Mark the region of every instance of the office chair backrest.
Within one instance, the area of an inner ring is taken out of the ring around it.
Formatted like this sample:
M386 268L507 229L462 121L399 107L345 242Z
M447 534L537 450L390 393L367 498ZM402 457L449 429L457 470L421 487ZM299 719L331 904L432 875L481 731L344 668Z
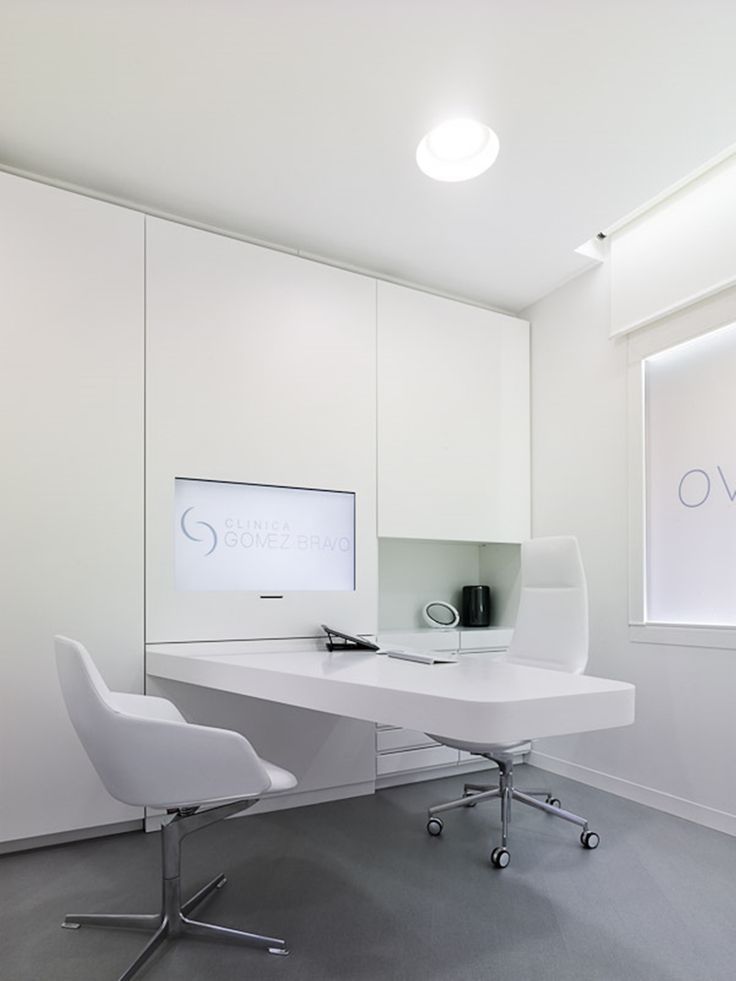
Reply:
M583 673L588 660L588 605L586 581L577 541L574 537L550 537L529 540L521 545L521 591L517 620L508 655L508 661L575 673Z
M65 703L73 726L100 779L113 797L128 804L166 807L211 800L256 796L270 788L271 782L265 767L246 738L241 733L187 723L172 703L156 697L124 695L110 691L83 645L66 637L56 636L55 641L57 670Z

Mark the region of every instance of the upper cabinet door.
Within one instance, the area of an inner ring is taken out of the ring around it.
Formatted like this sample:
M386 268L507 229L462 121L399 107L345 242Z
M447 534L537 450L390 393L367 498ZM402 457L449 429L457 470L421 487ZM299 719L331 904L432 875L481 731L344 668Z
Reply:
M530 535L529 326L526 321L380 281L378 289L378 534L387 537L484 542L519 542Z
M147 471L147 638L149 642L307 636L319 635L321 622L349 624L356 632L375 632L377 561L375 490L375 281L367 277L151 217L147 221ZM174 495L176 477L352 492L355 496L355 590L340 590L311 585L296 589L264 581L261 589L196 589L175 580L176 548L186 548L203 563L226 556L266 573L272 561L283 572L300 536L329 561L331 545L313 534L322 526L307 515L287 523L279 506L238 504L227 518L211 516L208 504L197 505L190 518L200 523L187 540ZM196 529L208 524L218 539L211 547L196 540Z

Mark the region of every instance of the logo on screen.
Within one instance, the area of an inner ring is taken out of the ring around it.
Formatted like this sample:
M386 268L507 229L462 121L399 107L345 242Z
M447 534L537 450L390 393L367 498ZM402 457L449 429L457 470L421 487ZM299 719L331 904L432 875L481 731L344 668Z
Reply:
M188 517L194 509L194 506L188 508L182 513L180 521L180 526L185 537L195 542L200 542L210 546L204 554L206 556L211 555L217 547L218 543L218 536L214 527L207 522L193 519ZM205 529L204 533L194 534L195 526Z

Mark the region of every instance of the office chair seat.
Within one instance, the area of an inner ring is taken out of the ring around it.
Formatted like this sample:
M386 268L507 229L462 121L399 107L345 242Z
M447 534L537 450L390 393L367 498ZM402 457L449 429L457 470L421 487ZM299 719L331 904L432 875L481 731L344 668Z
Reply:
M277 954L289 953L283 940L223 927L190 918L190 914L227 881L222 873L182 903L180 882L181 842L188 833L250 808L261 798L293 789L298 781L290 772L259 757L245 736L233 731L187 723L174 704L163 698L110 691L85 648L78 642L58 635L55 639L57 666L62 692L73 727L108 792L123 803L166 810L173 817L162 829L162 905L156 914L68 914L61 925L70 929L88 925L147 930L153 934L147 945L118 981L129 981L163 943L184 934L212 940L226 940Z
M512 755L520 751L528 745L529 740L504 744L471 742L428 733L427 735L431 738L445 746L483 756L493 752L498 753L506 753Z
M521 552L521 591L517 619L507 659L511 663L582 674L588 658L588 616L586 583L577 541L571 537L536 538L522 544ZM547 789L518 790L514 785L514 757L529 741L505 744L469 742L438 735L430 735L439 743L483 757L495 763L499 770L498 786L466 783L462 798L428 808L427 829L430 835L438 837L445 827L439 813L463 807L472 807L486 800L499 799L501 804L501 844L491 850L490 863L500 870L509 864L511 858L507 847L512 799L582 827L581 844L588 849L597 848L599 835L589 829L587 820L561 808L559 800Z

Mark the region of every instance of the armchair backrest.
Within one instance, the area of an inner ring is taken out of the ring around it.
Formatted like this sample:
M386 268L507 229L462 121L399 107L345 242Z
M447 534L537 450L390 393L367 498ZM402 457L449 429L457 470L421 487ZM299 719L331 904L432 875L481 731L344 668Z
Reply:
M263 764L245 737L233 731L187 723L172 704L161 699L138 696L136 711L126 710L109 689L83 645L69 638L57 636L55 640L57 670L65 703L73 726L92 764L109 793L126 804L174 807L208 801L257 796L270 787L270 780Z
M574 673L583 673L588 660L588 602L586 581L577 540L570 536L532 539L523 543L521 550L521 591L517 619L508 655L509 661Z

